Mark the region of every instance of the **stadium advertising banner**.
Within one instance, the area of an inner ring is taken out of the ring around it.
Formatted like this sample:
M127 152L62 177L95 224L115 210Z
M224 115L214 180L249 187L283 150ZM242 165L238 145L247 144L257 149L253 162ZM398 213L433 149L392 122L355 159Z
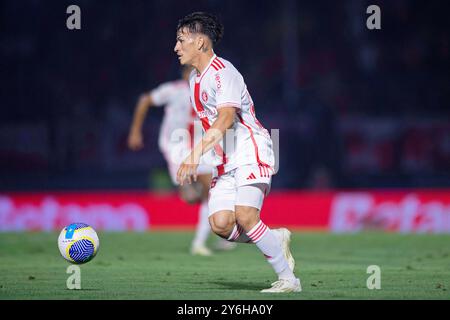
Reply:
M336 232L358 232L364 230L382 230L407 233L450 233L450 190L416 190L412 191L321 192L273 191L264 202L262 213L265 223L273 227L284 226L297 229L322 230ZM0 193L0 231L42 230L46 231L59 230L64 226L74 222L82 222L92 225L98 230L125 231L145 231L155 229L193 229L197 222L198 206L189 205L180 200L176 194L164 194L140 192L102 192L90 193L57 192L53 193Z

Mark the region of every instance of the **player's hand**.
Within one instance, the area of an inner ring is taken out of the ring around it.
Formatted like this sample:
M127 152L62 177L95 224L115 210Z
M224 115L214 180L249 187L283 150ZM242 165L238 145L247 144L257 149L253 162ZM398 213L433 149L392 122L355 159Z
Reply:
M127 141L128 146L131 150L136 151L142 149L144 146L143 141L143 137L141 132L139 131L131 130L128 137L128 143Z
M178 183L182 186L185 182L186 180L190 185L193 181L197 181L197 170L199 163L200 158L199 160L192 152L182 163L179 168L177 174L177 179Z

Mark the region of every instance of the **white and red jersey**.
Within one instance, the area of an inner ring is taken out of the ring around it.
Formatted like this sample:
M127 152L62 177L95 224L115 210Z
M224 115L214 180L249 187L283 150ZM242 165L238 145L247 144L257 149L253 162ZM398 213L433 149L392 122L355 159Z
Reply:
M214 147L214 165L216 166L218 175L228 172L240 166L251 164L259 164L263 170L271 170L273 174L274 156L271 138L267 130L260 124L255 115L254 105L243 78L236 68L228 61L214 55L201 75L194 70L191 74L189 82L192 105L201 121L204 131L208 130L218 117L218 109L227 106L236 107L236 117L231 128L234 136L233 142L226 138Z
M160 129L158 141L159 148L167 162L170 176L174 184L177 185L177 173L179 166L188 155L195 143L198 143L202 138L202 130L201 125L196 113L192 107L190 102L188 81L179 80L177 81L167 82L160 85L149 93L155 106L164 106L164 115ZM210 174L212 170L211 159L211 152L201 158L199 166L197 170L198 174Z
M189 95L189 86L187 81L181 80L177 80L161 84L150 92L150 95L156 107L157 106L164 106L164 115L159 133L158 144L160 149L164 154L168 154L175 144L180 143L171 140L173 132L178 129L187 129L193 138L194 126L194 120L198 119L195 113L192 112Z

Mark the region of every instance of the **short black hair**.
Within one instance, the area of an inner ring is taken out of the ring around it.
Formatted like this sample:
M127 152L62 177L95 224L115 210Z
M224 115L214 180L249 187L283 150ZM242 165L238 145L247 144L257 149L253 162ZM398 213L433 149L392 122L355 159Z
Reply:
M221 39L224 32L224 28L216 16L209 13L203 12L195 12L190 14L179 20L177 27L177 31L181 30L181 29L186 27L191 33L202 33L209 37L213 44L214 45L218 43Z

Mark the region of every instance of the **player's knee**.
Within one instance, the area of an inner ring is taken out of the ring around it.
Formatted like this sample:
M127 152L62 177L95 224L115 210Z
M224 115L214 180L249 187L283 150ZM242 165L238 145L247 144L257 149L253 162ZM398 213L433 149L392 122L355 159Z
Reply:
M252 207L246 206L236 206L236 220L238 224L242 226L245 230L248 230L258 223L259 219L259 213L258 209Z
M232 214L216 213L209 218L209 219L212 231L218 235L222 237L227 238L231 232L234 226L235 222L234 218Z

